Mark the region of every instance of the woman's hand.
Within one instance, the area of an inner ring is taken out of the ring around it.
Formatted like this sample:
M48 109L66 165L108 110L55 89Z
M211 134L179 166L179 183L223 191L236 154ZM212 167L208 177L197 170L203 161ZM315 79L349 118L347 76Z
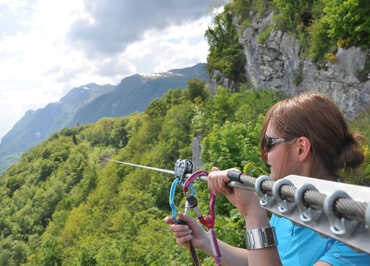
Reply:
M168 216L165 218L165 222L170 225L170 230L176 238L176 241L179 245L186 246L186 243L191 240L194 247L201 249L205 251L210 248L210 243L207 232L204 231L200 224L197 223L196 220L188 216L181 214L183 213L178 213L179 219L184 221L187 225L174 224L172 217Z
M253 192L237 188L231 188L227 186L227 182L231 181L227 174L228 170L238 170L236 169L230 169L222 171L215 167L214 166L208 176L208 186L210 191L216 195L220 193L225 195L229 202L239 210L242 215L247 216L247 214L251 212L255 209L259 209L260 208L258 196Z

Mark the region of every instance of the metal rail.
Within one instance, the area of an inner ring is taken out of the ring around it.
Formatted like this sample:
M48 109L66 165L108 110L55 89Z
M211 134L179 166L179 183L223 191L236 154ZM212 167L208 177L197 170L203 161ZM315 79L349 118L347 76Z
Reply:
M310 178L298 176L291 176L275 181L271 180L268 176L263 176L256 178L242 174L233 171L228 173L229 177L234 181L229 182L228 186L232 188L238 188L256 192L260 199L261 206L267 210L291 220L295 223L312 229L323 235L336 239L356 249L370 254L370 187L363 187L365 198L360 201L353 200L346 191L350 185L335 182L327 181L329 185L334 183L341 188L328 195L319 192L315 185L319 179ZM108 159L113 162L174 175L175 171L151 167ZM300 179L307 182L297 188L291 180ZM198 179L202 181L208 182L208 176L199 176ZM186 174L187 179L192 174Z

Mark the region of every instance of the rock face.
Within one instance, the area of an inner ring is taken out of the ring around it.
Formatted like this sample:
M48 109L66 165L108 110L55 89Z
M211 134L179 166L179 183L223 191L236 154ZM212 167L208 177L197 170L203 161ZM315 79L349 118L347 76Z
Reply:
M272 19L273 13L260 20L254 19L252 25L241 32L240 26L236 25L239 29L239 41L243 45L246 58L246 76L248 81L257 89L263 89L282 90L289 96L293 96L305 91L317 92L327 96L335 102L348 119L352 119L357 113L370 107L370 78L368 74L360 78L360 74L364 69L366 64L366 60L370 60L369 49L364 51L356 47L345 49L339 48L335 56L336 58L335 62L328 62L324 68L320 68L310 60L299 56L300 46L299 40L277 29L272 29L269 35L262 41L260 36L270 25L274 24Z

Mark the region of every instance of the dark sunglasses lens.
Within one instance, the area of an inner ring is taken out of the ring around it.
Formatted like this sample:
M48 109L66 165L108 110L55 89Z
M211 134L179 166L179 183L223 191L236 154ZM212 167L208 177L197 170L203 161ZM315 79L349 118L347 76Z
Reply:
M264 150L267 152L269 152L273 145L272 144L272 138L265 135L264 138Z

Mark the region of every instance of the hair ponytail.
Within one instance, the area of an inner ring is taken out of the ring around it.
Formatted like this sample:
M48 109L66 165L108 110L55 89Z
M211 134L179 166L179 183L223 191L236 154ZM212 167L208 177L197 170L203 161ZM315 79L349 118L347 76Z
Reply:
M338 169L342 169L343 168L347 171L359 167L364 160L364 155L361 150L359 143L362 139L362 136L357 133L353 133L348 135L344 138L342 148L340 149L340 153L338 157L337 156L337 160L336 164Z

